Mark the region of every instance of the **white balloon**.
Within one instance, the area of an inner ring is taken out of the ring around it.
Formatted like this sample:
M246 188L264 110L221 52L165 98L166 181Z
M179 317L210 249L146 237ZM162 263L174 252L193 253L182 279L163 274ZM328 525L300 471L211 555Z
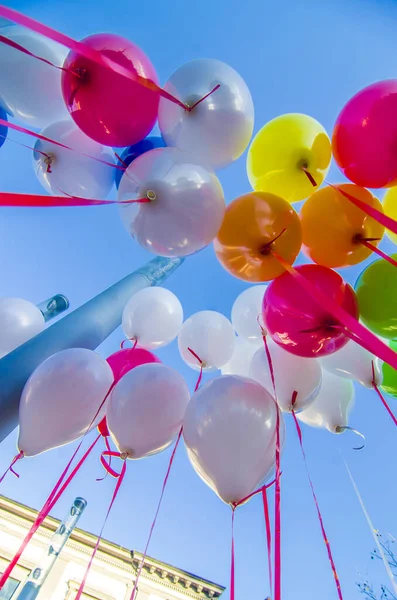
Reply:
M267 288L267 285L256 285L245 290L238 296L233 305L231 315L231 320L236 333L248 341L255 344L262 343L262 305L264 294Z
M209 244L216 236L221 226L225 211L225 205L222 187L218 179L211 169L202 166L188 154L176 148L159 148L144 153L133 161L122 176L118 192L119 207L120 215L127 231L145 249L160 256L171 257L187 256L200 250ZM129 203L125 201L134 199L151 199L148 203Z
M43 315L37 306L24 299L9 297L4 297L0 299L0 358L4 356L45 329L45 321Z
M94 160L92 157L114 164L114 159L110 150L92 140L87 136L70 119L66 121L61 121L52 124L42 131L41 135L62 143L78 151L74 152L51 143L40 139L35 143L33 155L33 166L39 181L46 191L53 195L74 196L93 199L104 199L109 193L115 181L115 168Z
M190 111L168 101L160 98L159 113L159 124L162 135L167 145L177 147L190 152L204 164L208 164L215 168L221 168L236 160L246 149L252 135L254 123L254 107L250 91L241 76L230 66L220 61L211 59L197 59L186 63L176 70L165 85L165 89L191 107L210 92L219 84L219 88Z
M320 363L323 369L340 377L349 379L353 379L365 387L369 388L373 388L373 379L372 362L374 365L375 381L377 385L381 385L383 378L381 363L374 355L352 340L349 340L348 343L336 352L320 358Z
M226 365L233 356L235 345L235 336L233 328L229 320L223 315L215 311L201 311L193 315L184 322L178 337L178 343L179 351L183 360L195 370L200 370L200 363L189 350L189 348L194 351L203 363L203 369L207 371L214 371Z
M61 71L43 62L29 56L19 50L2 43L0 47L0 78L1 82L0 103L8 113L29 126L43 128L56 121L70 118L61 92ZM2 35L15 42L36 55L45 59L58 66L62 66L68 51L65 47L53 42L38 34L18 26L11 26L2 30Z
M233 354L228 363L221 368L222 375L238 375L244 377L249 377L251 362L254 355L258 348L251 343L247 343L243 338L237 337L235 340L235 346Z
M128 459L138 459L158 453L168 447L182 427L183 419L190 396L189 390L182 376L176 371L165 365L152 363L139 366L131 370L122 377L113 390L107 412L107 424L113 440L121 453L125 454Z
M67 444L83 435L90 426L94 426L101 421L105 413L107 400L93 422L93 420L113 381L113 373L105 359L91 350L79 348L74 348L61 351L51 356L38 366L28 380L22 393L19 409L19 432L18 447L27 456L33 456L52 448Z
M354 405L354 387L352 381L341 378L323 370L322 386L319 394L313 403L307 408L297 415L300 421L313 427L324 428L328 429L332 433L340 433L339 429L348 426L349 417Z
M122 326L124 333L128 339L137 340L139 346L148 350L155 349L166 345L172 342L178 335L182 326L183 320L183 311L182 306L178 298L170 291L161 287L148 287L139 291L132 296L124 308L122 319Z
M286 412L292 412L292 398L295 390L297 395L294 407L295 412L302 410L313 402L320 391L322 378L322 372L319 363L313 358L305 358L294 355L288 352L268 338L268 345L273 367L278 403L281 409ZM257 350L251 362L250 377L265 387L269 393L274 394L269 364L265 348L263 347Z
M257 489L273 471L275 459L277 407L271 395L261 386L251 380L236 376L228 375L211 380L193 395L186 411L183 428L183 434L189 458L195 470L208 486L212 488L226 504L238 502ZM280 412L280 443L282 447L285 434L283 417Z

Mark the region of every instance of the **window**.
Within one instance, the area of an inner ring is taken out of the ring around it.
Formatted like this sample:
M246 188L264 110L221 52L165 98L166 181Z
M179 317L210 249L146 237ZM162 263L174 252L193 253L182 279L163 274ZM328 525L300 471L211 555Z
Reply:
M13 598L14 594L18 587L20 582L17 580L10 577L9 577L3 588L0 591L0 600L10 600Z

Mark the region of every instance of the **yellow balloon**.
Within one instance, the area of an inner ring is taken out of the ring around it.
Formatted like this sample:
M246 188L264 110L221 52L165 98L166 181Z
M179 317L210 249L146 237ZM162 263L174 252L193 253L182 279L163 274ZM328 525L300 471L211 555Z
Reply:
M385 214L395 220L397 220L397 187L393 187L388 189L384 197L383 202L383 209ZM397 244L397 234L394 233L386 229L386 234L393 243Z
M249 180L254 190L271 193L280 196L291 203L307 198L322 184L329 170L331 159L331 142L325 130L320 123L311 117L303 114L285 114L274 119L268 123L257 133L250 146L247 159L247 172Z

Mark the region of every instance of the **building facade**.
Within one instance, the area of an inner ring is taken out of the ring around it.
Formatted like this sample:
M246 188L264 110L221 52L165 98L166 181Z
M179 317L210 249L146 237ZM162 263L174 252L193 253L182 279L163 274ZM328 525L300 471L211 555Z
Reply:
M84 600L130 600L136 575L142 558L142 554L116 545L106 540L101 540L96 556L92 565L83 596ZM202 600L219 598L224 591L223 587L160 561L147 556L142 570L136 600ZM77 528L73 532L52 568L39 593L38 600L74 600L88 562L97 540L96 536ZM37 516L37 511L0 495L0 574L14 555ZM24 582L31 572L36 567L44 553L48 552L49 541L60 524L59 520L48 517L28 545L6 586L0 592L0 600L16 600Z

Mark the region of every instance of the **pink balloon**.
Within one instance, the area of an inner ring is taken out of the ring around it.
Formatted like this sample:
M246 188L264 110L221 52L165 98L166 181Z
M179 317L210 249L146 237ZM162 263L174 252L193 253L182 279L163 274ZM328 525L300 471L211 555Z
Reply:
M342 325L331 315L324 310L299 284L290 273L286 272L270 284L265 294L263 302L263 315L266 328L274 341L292 354L305 357L317 357L332 353L344 346L349 340ZM300 266L296 268L312 285L340 306L353 317L358 318L358 306L355 294L351 286L344 282L341 276L331 269L322 266L310 264Z
M114 378L114 382L116 383L128 372L132 369L143 364L156 363L161 363L159 358L147 350L139 348L123 349L111 355L106 359L113 372ZM99 433L103 436L106 437L110 435L107 425L106 415L99 424L97 428Z
M387 80L370 85L359 92L345 105L337 119L333 133L332 144L335 160L346 177L354 183L360 186L372 188L390 187L397 184L397 80Z
M106 359L113 372L115 382L117 382L128 372L132 369L143 364L156 363L161 363L159 358L147 350L139 348L128 348L119 351L113 354Z
M159 99L159 92L150 90L143 85L128 79L72 51L66 57L62 77L62 89L64 100L74 121L83 132L98 143L109 146L122 147L136 144L149 134L157 119ZM84 44L100 52L120 65L157 84L157 76L153 65L141 49L131 42L117 35L101 33L92 35L82 40Z

